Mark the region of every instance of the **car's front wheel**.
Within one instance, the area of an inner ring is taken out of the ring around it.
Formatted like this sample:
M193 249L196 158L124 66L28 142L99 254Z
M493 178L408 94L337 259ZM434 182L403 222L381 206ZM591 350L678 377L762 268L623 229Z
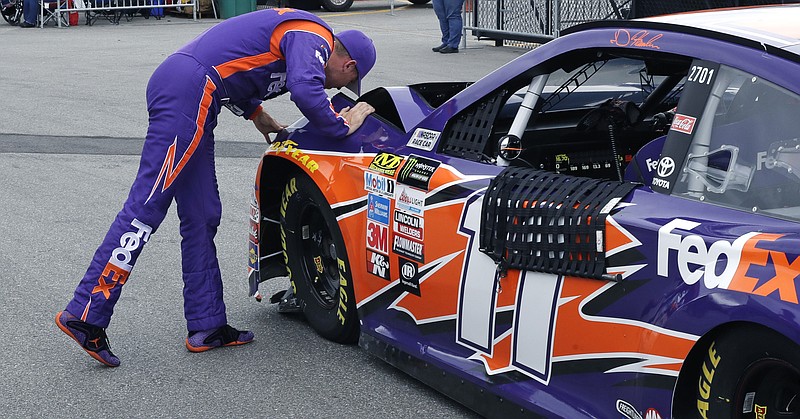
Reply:
M709 342L704 349L703 362L696 366L689 377L689 383L694 389L694 399L690 403L695 411L687 417L714 419L758 418L800 418L800 354L796 345L774 332L749 325L732 332L726 333Z
M289 179L283 191L281 205L281 237L285 261L290 270L291 283L305 315L310 324L322 337L341 343L352 343L358 340L359 326L351 274L344 242L336 219L324 196L311 179L300 174Z

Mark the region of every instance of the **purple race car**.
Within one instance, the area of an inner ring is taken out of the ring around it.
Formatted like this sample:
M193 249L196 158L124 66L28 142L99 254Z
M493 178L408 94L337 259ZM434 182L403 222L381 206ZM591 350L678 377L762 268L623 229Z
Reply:
M291 289L272 298L284 311L301 310L317 333L336 342L353 342L481 414L495 417L700 418L800 418L800 308L797 285L800 261L800 6L778 6L691 13L632 21L598 22L578 26L474 83L432 83L376 89L360 97L378 110L355 134L340 142L324 138L302 119L280 135L265 153L257 175L251 211L250 290L259 300L258 283L271 278L291 276ZM341 93L332 99L336 110L353 103Z

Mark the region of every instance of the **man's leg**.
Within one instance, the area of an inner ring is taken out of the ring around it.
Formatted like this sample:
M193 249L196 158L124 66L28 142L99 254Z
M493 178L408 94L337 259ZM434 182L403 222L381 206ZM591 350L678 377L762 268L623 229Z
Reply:
M447 21L446 6L446 0L433 0L433 8L439 22L440 30L442 34L441 43L443 44L447 44L449 37L449 25Z
M203 134L203 128L210 109L215 118L219 105L212 99L215 87L205 75L205 70L194 61L182 56L170 56L155 72L148 86L147 92L150 123L140 162L140 166L126 202L94 256L91 263L66 309L57 319L58 326L76 340L93 357L92 348L87 347L88 336L84 332L71 330L91 327L90 332L108 327L114 307L144 245L163 220L183 175L184 168L189 166Z
M454 49L459 49L463 28L462 6L463 7L464 0L444 0L446 17L449 37L446 41L447 45Z

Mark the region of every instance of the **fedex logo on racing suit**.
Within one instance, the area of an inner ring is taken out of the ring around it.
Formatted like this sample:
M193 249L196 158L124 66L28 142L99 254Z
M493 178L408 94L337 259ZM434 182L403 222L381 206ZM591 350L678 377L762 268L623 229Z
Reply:
M110 290L118 283L123 286L132 269L132 252L140 248L142 244L147 242L153 229L148 225L143 223L137 219L133 219L131 223L135 230L124 233L120 238L120 246L113 250L111 256L98 280L98 285L93 288L92 294L102 292L107 300L110 296Z
M760 243L773 242L783 235L753 232L742 235L731 242L724 240L719 240L707 245L702 236L693 234L684 235L676 232L677 229L689 231L697 227L700 223L679 219L674 219L659 229L658 236L657 275L668 278L672 260L675 260L681 278L687 285L694 285L702 280L705 287L710 290L718 288L763 296L768 296L776 292L782 301L798 304L798 297L795 280L800 274L800 256L790 261L787 253L760 247ZM758 277L752 276L758 273Z

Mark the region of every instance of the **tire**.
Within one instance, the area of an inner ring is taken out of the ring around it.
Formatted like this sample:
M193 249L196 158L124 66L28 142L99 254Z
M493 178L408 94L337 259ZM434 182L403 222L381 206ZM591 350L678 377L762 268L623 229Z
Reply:
M22 18L22 3L13 2L15 3L11 7L5 8L0 7L1 12L3 19L9 24L13 26L17 26L20 22Z
M717 337L708 343L703 352L703 361L689 371L688 384L694 388L694 399L681 402L689 403L693 408L687 417L714 419L759 418L800 418L800 349L794 343L772 331L748 325Z
M320 0L323 8L328 11L333 12L342 12L347 10L353 5L353 0Z
M430 0L409 0L409 2L413 4L418 5L426 4L430 2Z
M285 261L290 271L291 285L308 322L317 333L327 339L341 343L356 343L359 335L359 324L351 274L345 246L337 221L324 196L310 178L301 175L289 178L283 191L280 211L281 215L281 239Z

